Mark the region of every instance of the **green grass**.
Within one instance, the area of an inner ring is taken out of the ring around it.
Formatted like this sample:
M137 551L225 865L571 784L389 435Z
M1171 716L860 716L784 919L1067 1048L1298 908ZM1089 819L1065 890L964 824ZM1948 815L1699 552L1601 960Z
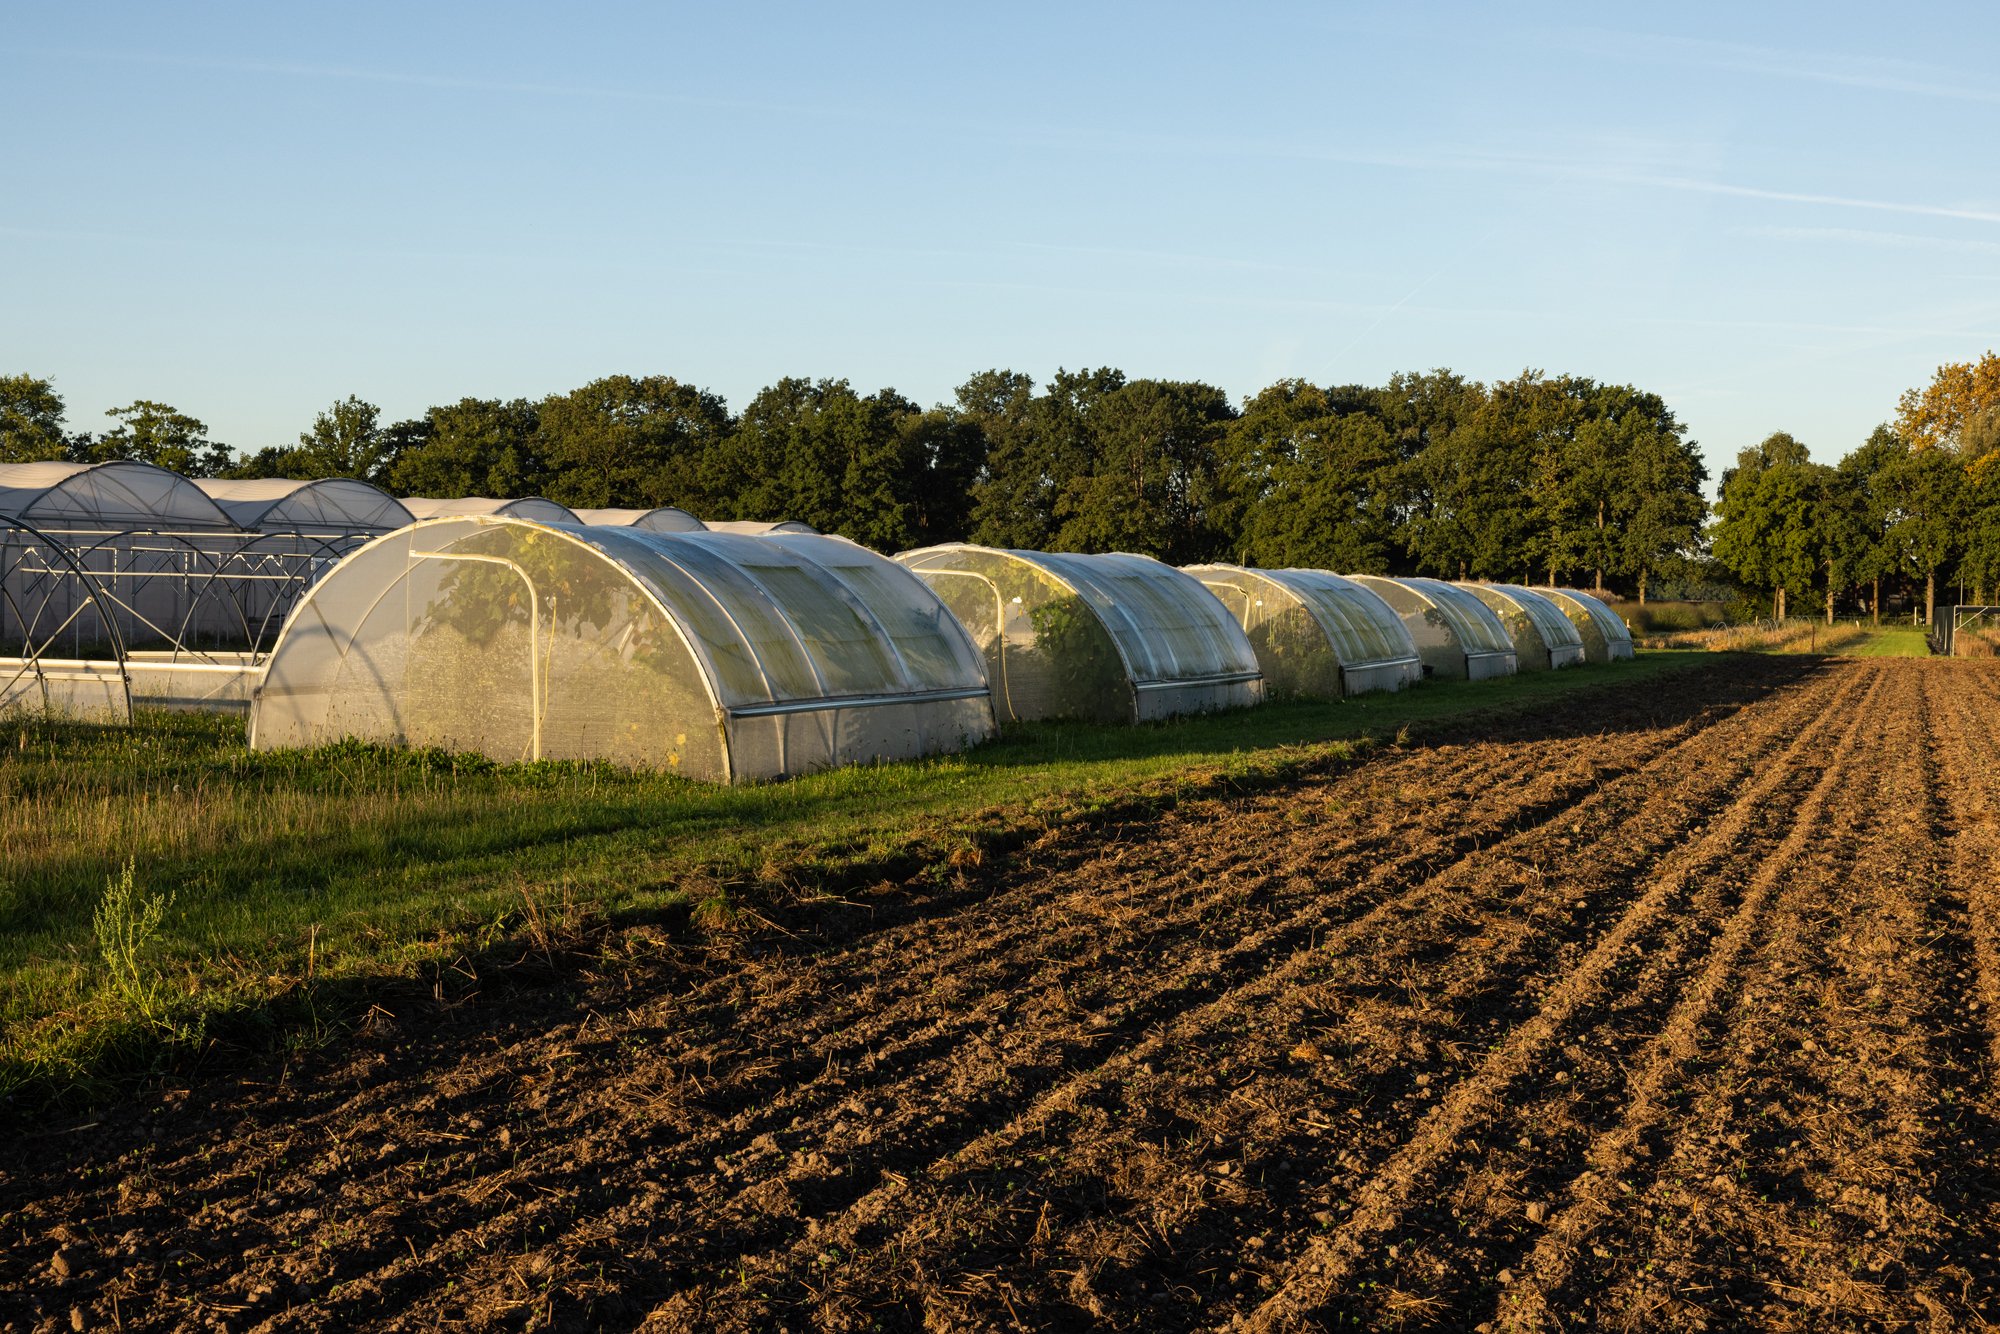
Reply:
M14 1089L17 1108L64 1090L102 1091L102 1078L153 1069L218 1030L294 1040L322 1029L332 988L360 997L370 983L435 975L453 965L600 924L698 929L860 884L978 860L992 841L1115 808L1169 804L1186 794L1270 781L1365 751L1375 741L1482 712L1527 710L1596 685L1635 682L1699 666L1702 654L1650 653L1633 662L1475 684L1444 683L1332 703L1297 703L1133 728L1033 724L960 756L816 773L790 782L721 789L661 774L563 762L520 765L347 743L303 752L249 753L238 723L209 715L149 714L130 730L20 723L0 725L0 1096ZM162 906L149 930L136 915Z
M1923 657L1929 654L1925 631L1922 627L1900 626L1867 627L1861 640L1848 643L1835 650L1835 656L1870 657L1903 656Z

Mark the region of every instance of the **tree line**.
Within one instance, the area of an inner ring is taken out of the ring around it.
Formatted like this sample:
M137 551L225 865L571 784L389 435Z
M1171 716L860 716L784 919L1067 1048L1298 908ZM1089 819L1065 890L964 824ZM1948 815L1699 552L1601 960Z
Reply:
M1940 584L1958 583L1978 604L2000 594L2000 357L1989 351L1977 362L1947 363L1928 384L1903 394L1894 423L1885 423L1835 465L1814 463L1803 444L1782 431L1743 451L1722 476L1712 535L1712 559L1738 583L1770 595L1773 614L1781 618L1809 597L1830 622L1843 601L1880 615L1884 583L1922 588L1925 623L1933 621Z
M1633 387L1533 372L1488 386L1444 370L1396 375L1380 387L1281 380L1239 404L1205 382L1129 378L1117 369L1060 370L1043 385L1019 371L989 370L968 378L949 403L925 408L890 388L863 395L843 380L783 378L733 414L720 396L664 376L612 376L538 401L467 398L388 424L375 406L352 395L321 412L296 443L239 454L210 439L204 423L167 405L143 400L111 413L118 425L98 435L65 429L63 401L46 379L0 376L0 460L138 458L197 477L363 477L400 496L539 495L576 507L677 505L708 518L796 518L886 551L955 539L1048 550L1132 550L1179 564L1222 559L1266 566L1610 585L1642 595L1659 576L1684 574L1702 552L1706 471L1697 448L1660 397Z

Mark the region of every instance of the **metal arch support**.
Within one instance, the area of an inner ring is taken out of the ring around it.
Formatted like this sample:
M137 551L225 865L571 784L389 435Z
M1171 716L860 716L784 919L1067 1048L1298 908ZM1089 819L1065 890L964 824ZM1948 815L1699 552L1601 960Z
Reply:
M274 630L280 630L292 610L318 579L312 565L321 560L333 565L373 539L373 534L322 535L296 530L279 530L254 534L230 555L234 560L269 560L278 561L280 572L277 576L239 575L235 578L272 578L282 589L261 612L252 627L245 618L245 633L251 652L264 653L274 642Z
M133 571L128 575L135 589L129 599L120 597L115 589L110 591L111 600L145 628L164 639L175 653L194 652L188 645L190 625L196 624L196 611L217 596L215 590L225 577L220 564L242 550L216 552L204 548L189 535L168 530L132 529L108 534L78 551L81 556L90 557L102 552L131 552L134 540L148 540L159 543L161 551L177 551L189 559L189 564L206 566L206 574L196 575L191 569L144 572ZM179 581L187 600L178 625L171 628L157 624L138 608L139 590L160 580ZM239 603L235 605L236 621L247 641L249 624ZM219 538L242 536L222 529L212 535Z
M186 568L127 573L134 590L128 598L109 589L110 600L148 631L164 640L172 653L202 656L191 640L200 634L203 614L217 608L228 625L223 635L236 638L252 653L262 653L274 623L280 625L315 577L301 564L322 560L336 561L370 539L361 535L320 535L289 531L266 533L227 531L187 533L155 529L133 529L92 534L98 539L74 549L86 560L101 553L133 553L135 543L153 543L155 553L175 553ZM159 625L140 608L140 591L162 580L177 581L185 601L177 625ZM246 607L240 585L271 584L279 589L255 615ZM267 573L256 568L267 561L273 568Z
M431 560L488 564L509 569L522 579L528 590L530 599L530 621L531 759L538 762L542 757L542 734L544 715L543 667L540 650L539 592L533 578L521 564L503 556L480 553L411 550L408 554L409 561Z
M19 519L0 515L0 533L24 533L54 560L59 560L95 609L107 636L124 706L125 721L129 724L133 716L132 692L128 653L121 630L104 589L77 558L72 548L39 528ZM28 671L33 671L43 694L45 710L48 703L48 675L42 664L45 657L30 637L28 619L15 607L23 627L22 665L12 680L17 681ZM37 623L57 585L53 585L35 614ZM12 552L17 544L9 540L0 540L0 552ZM10 568L0 561L0 587L4 587ZM53 634L68 626L76 618L74 613Z

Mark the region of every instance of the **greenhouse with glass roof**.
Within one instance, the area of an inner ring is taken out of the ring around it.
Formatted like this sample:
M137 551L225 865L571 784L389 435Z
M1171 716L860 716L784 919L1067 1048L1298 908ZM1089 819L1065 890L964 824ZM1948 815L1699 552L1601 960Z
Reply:
M1546 670L1581 665L1586 661L1582 639L1565 615L1549 598L1519 585L1466 583L1460 586L1470 591L1499 616L1512 638L1519 670Z
M306 594L272 652L252 710L252 746L263 750L348 737L480 753L504 760L588 758L652 767L722 782L789 776L832 765L916 756L961 748L993 734L994 716L983 663L976 647L926 584L898 564L847 541L814 535L748 536L545 524L491 515L421 521L355 551Z
M895 558L922 577L963 625L985 658L996 710L1004 721L1057 718L1129 723L1253 704L1262 701L1264 687L1255 652L1239 625L1198 580L1158 561L1138 555L1047 553L953 544L905 552Z
M1381 596L1397 613L1416 644L1426 675L1439 679L1478 680L1514 674L1518 667L1512 639L1501 619L1477 597L1460 587L1436 579L1354 575L1349 578Z
M1269 698L1331 698L1379 690L1397 690L1422 678L1422 664L1415 644L1400 618L1378 594L1350 580L1323 571L1295 569L1265 570L1226 565L1186 567L1234 616L1254 648Z
M1564 614L1579 633L1588 662L1595 663L1632 659L1635 652L1629 629L1623 620L1595 595L1577 590L1545 587L1535 590L1551 600Z

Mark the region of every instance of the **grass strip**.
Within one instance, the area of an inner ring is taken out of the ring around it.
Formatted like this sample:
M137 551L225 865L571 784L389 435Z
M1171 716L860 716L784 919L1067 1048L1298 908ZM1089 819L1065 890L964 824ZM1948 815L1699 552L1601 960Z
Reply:
M591 931L649 922L700 933L871 881L937 873L1060 822L1139 817L1187 798L1288 782L1406 731L1447 732L1471 717L1531 711L1584 690L1645 681L1715 661L1702 653L1649 653L1632 662L1474 683L1430 683L1400 694L1292 704L1128 728L1059 724L1026 725L960 756L819 772L789 782L720 788L661 774L570 762L505 765L474 757L346 743L306 751L249 753L237 722L208 715L148 714L129 730L26 723L0 728L0 1095L15 1112L104 1095L124 1080L171 1070L215 1044L316 1043L351 1021L372 987L482 968Z
M1862 638L1846 643L1831 651L1835 656L1850 657L1926 657L1930 653L1925 628L1910 626L1879 626L1865 629Z

